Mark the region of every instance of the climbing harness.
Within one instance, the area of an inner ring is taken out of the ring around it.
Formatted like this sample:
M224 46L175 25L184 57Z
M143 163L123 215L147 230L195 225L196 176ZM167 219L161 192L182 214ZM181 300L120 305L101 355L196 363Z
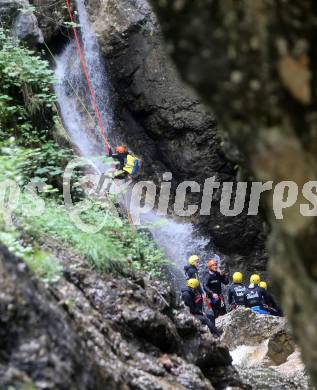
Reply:
M212 309L212 305L210 301L208 299L206 295L204 298L204 302L205 301L207 307L209 308L207 309Z

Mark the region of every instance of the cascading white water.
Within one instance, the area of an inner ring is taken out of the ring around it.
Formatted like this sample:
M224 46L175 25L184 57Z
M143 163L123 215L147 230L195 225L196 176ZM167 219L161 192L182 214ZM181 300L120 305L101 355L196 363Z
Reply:
M82 156L87 157L99 155L104 155L104 148L97 122L89 100L87 84L81 68L75 42L70 42L63 52L57 59L57 66L55 71L57 78L55 88L60 108L60 112L66 129L73 143L77 148ZM180 271L189 255L196 253L202 255L208 240L203 238L195 237L193 225L186 223L179 223L171 219L159 217L153 211L141 216L141 221L150 231L157 244L176 265ZM105 65L99 51L98 44L90 25L83 0L76 0L77 9L79 18L83 48L90 79L107 133L109 133L113 122L108 81L106 77ZM183 273L179 271L174 276L178 285L184 281ZM96 164L96 173L102 172L104 167L100 164ZM125 195L125 201L129 196Z
M102 118L103 124L108 136L112 125L112 113L109 95L109 83L105 69L105 63L101 55L96 37L91 27L85 5L83 0L76 0L77 9L82 36L83 47L85 55L85 59L89 76L94 92Z
M195 234L193 225L189 223L179 223L172 219L158 216L153 212L149 212L141 217L141 221L150 231L157 245L163 250L166 255L175 265L172 270L175 287L180 287L184 282L184 276L183 267L187 262L188 257L194 254L198 254L201 256L206 256L208 255L205 249L206 246L209 242L209 240L203 237L196 237Z
M58 100L63 121L72 142L78 149L81 155L86 157L99 156L103 156L105 149L97 119L91 103L87 82L83 73L77 49L76 43L72 41L58 58L55 73L57 80L55 86L55 90ZM82 35L82 44L89 76L99 109L101 114L103 125L108 136L113 123L111 106L108 92L109 88L108 80L106 76L105 65L100 53L97 41L89 23L86 9L83 0L76 0L80 26ZM98 172L102 171L103 165L100 161L95 163Z

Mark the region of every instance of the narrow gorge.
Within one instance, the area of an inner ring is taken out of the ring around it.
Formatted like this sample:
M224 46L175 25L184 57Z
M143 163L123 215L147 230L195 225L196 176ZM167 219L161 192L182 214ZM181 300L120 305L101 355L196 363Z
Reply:
M301 319L294 318L286 296L290 288L276 287L290 320L291 329L286 319L269 316L258 317L249 310L238 309L216 320L222 334L220 340L213 338L180 301L180 289L185 283L183 268L189 256L196 253L201 257L200 273L205 272L207 260L214 256L220 259L221 266L230 276L236 269L244 273L246 279L255 272L269 279L267 241L274 225L261 206L261 215L248 215L247 204L238 216L225 216L220 212L221 186L213 195L209 215L178 216L173 207L177 188L183 181L195 181L202 190L206 179L213 177L219 182L251 182L256 174L245 150L230 132L231 119L218 108L219 101L207 99L217 82L208 86L208 92L197 82L199 73L215 81L222 72L211 67L214 74L202 72L200 67L188 74L195 51L188 50L188 58L184 58L180 41L187 33L181 29L191 8L186 1L176 1L172 8L162 2L150 4L144 0L77 0L73 2L42 0L0 0L2 51L10 50L14 59L16 45L28 47L27 58L37 57L44 64L25 60L25 77L22 82L7 86L14 77L14 70L4 67L1 91L1 179L13 194L11 178L20 178L22 206L3 213L0 256L0 389L11 389L313 389L306 368L314 382L315 368L309 361L314 359L315 349L309 348L297 331L311 311L309 304ZM134 206L130 201L134 182L115 184L111 192L101 180L114 166L106 157L109 142L112 149L123 144L142 161L138 180L153 181L159 189L165 181L172 182L166 217L155 208L141 216L141 226L132 226ZM63 202L63 172L68 162L77 157L86 158L88 162L76 172L71 195L78 207L69 220ZM29 202L28 194L44 201L47 210L37 214L22 207ZM31 70L38 65L43 73L40 90L36 91ZM202 194L194 191L186 195L186 206L201 204ZM284 283L282 269L271 260L271 269L280 283ZM77 234L72 223L81 216L82 226L89 226ZM88 233L98 222L102 227L94 233ZM0 201L6 204L6 186ZM312 341L313 331L309 329L307 342ZM313 291L314 287L311 283L304 292ZM79 181L82 173L89 181ZM214 56L220 55L219 49L216 45ZM175 14L177 25L169 18ZM43 269L37 265L36 261L43 262ZM37 100L33 108L32 93ZM14 100L15 108L7 107ZM32 186L24 185L31 178Z

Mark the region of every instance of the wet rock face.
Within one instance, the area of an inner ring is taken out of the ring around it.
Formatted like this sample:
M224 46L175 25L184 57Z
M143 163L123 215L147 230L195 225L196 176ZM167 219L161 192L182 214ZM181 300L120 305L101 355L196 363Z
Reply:
M43 36L42 32L39 27L37 19L29 2L25 0L21 1L13 0L0 0L0 19L4 25L11 29L12 35L18 39L23 41L29 45L30 47L34 47L38 44L43 43Z
M281 1L232 2L226 0L221 2L204 0L197 2L186 0L163 1L153 0L151 2L157 13L171 54L183 79L192 85L214 111L221 128L227 132L245 157L245 163L258 180L278 182L285 180L295 181L301 190L304 183L316 177L316 85L317 75L316 56L313 49L316 40L317 10L315 1L309 0L301 2ZM303 352L303 359L317 384L317 370L312 363L317 357L317 340L313 331L317 325L315 308L317 292L315 259L317 226L315 218L303 217L299 212L299 201L286 212L283 221L277 221L272 212L272 197L270 193L264 206L272 226L270 245L271 256L271 273L275 280L283 308L289 319Z
M1 285L0 304L0 387L7 388L11 385L20 388L29 385L34 385L40 389L102 389L116 382L108 375L101 373L92 355L87 352L84 342L76 334L66 313L60 309L52 297L36 281L23 262L19 261L1 246L0 251L0 281Z
M54 244L54 252L64 263L64 276L56 283L46 287L35 280L24 263L18 260L1 247L0 264L1 291L0 296L0 387L12 386L19 388L26 384L31 384L39 389L164 389L221 389L231 382L239 388L244 388L236 372L230 365L231 359L227 348L214 341L207 330L194 320L187 329L186 338L180 331L188 319L188 315L182 317L170 308L168 289L155 281L149 281L133 274L126 277L102 276L92 271L78 255L65 251ZM212 368L217 380L207 374L206 367ZM189 339L196 348L188 348Z
M32 46L38 44L43 43L44 40L42 32L38 26L37 20L35 16L32 12L21 12L17 17L14 23L13 30L13 36L17 37L20 40L27 42Z
M306 390L310 388L309 381L297 347L291 335L285 318L275 317L268 315L256 315L249 309L239 308L226 315L217 319L217 325L222 331L221 341L229 348L233 360L233 364L244 379L245 382L257 388L270 389L301 389Z
M201 193L188 196L191 202L200 203L205 178L215 176L217 181L236 181L236 173L233 163L228 160L223 149L223 143L218 133L213 115L206 110L194 94L181 83L173 64L168 58L162 45L162 39L156 19L147 2L143 1L109 0L105 1L89 0L86 5L102 51L107 61L108 72L114 89L112 104L116 121L116 127L113 132L113 142L125 142L144 162L142 170L147 178L152 176L161 180L163 171L173 172L173 190L182 180L193 180L201 184ZM235 218L223 216L220 212L220 190L213 197L210 216L200 216L197 212L191 219L200 226L213 240L218 249L229 255L229 264L235 268L238 263L244 268L263 270L266 265L266 255L263 242L265 236L261 220L257 217L248 217L245 212Z
M295 343L291 335L285 318L266 315L257 315L248 309L243 308L239 308L233 311L228 314L217 319L217 326L223 331L221 341L232 350L240 346L257 346L263 343L263 350L265 358L268 358L272 364L279 365L286 362L287 358L295 351Z
M10 20L17 14L18 2L15 0L1 0L0 3L0 15L2 20Z
M66 7L66 2L57 2L49 0L30 0L31 4L35 7L35 13L40 27L46 42L49 43L50 48L53 43L53 40L63 34L67 35L67 31L65 27L65 22L69 22L69 16L68 11ZM73 8L73 1L69 1L72 8Z

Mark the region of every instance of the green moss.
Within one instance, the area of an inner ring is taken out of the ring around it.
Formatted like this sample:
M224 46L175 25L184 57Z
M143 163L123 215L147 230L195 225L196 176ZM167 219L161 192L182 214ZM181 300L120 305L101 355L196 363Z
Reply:
M40 249L35 249L25 257L25 261L33 272L44 281L50 283L56 282L60 277L62 273L62 266L59 260L53 257L51 253L44 251Z

